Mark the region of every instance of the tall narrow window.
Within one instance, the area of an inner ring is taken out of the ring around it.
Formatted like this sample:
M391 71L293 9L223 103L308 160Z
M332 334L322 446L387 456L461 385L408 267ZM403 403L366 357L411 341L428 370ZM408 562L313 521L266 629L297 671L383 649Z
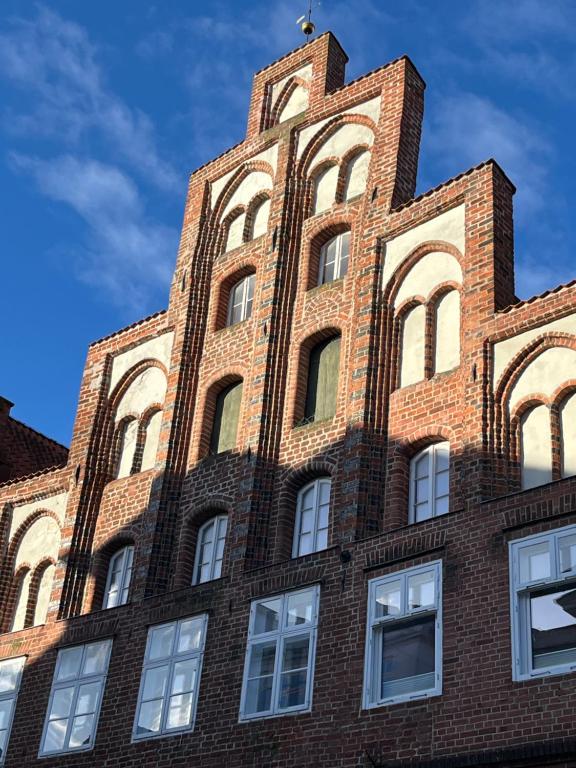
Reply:
M227 387L217 396L210 448L212 454L218 454L235 448L242 395L242 381Z
M22 674L26 658L22 657L0 660L0 766L4 763L10 735L16 703L19 691Z
M350 232L348 231L338 235L322 246L320 256L320 264L318 280L319 285L333 281L342 278L346 275L348 268L350 241Z
M251 607L240 715L241 719L268 717L288 712L305 711L311 709L312 687L318 614L319 587L311 588L253 602Z
M128 599L133 564L134 546L127 546L115 553L112 557L109 564L108 573L103 608L106 609L125 604Z
M205 642L207 614L192 617L153 627L149 629L133 733L134 740L149 738L193 729Z
M293 548L293 558L327 548L328 544L329 511L330 503L331 478L320 478L303 487L298 495Z
M196 548L193 583L196 584L220 578L221 574L227 527L227 515L220 515L211 519L201 527L198 533L198 540Z
M59 651L49 701L42 740L40 754L44 755L75 751L85 751L93 748L108 667L112 640L104 640L88 644L64 648Z
M340 335L323 341L315 346L310 353L304 419L308 422L320 421L332 418L335 414L338 389L338 381L340 358Z
M243 278L231 288L228 305L227 324L229 326L250 318L252 313L255 279L255 274L250 274Z
M441 561L413 568L371 581L369 585L367 642L364 693L364 706L367 708L441 694Z
M551 532L528 537L510 543L510 572L512 599L512 633L514 668L514 679L521 680L553 674L563 674L576 671L576 618L574 608L576 604L576 526L570 526Z
M447 513L449 509L449 471L450 459L448 441L431 445L416 455L412 460L410 466L410 522L416 522Z

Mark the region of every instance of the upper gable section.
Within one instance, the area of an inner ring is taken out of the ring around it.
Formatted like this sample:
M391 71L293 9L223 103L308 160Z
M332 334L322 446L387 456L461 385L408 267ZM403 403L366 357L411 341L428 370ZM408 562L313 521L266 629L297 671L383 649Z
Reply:
M309 42L255 74L254 78L246 138L249 140L257 136L262 131L284 122L309 108L321 103L326 94L344 85L345 67L348 58L334 35L328 32Z

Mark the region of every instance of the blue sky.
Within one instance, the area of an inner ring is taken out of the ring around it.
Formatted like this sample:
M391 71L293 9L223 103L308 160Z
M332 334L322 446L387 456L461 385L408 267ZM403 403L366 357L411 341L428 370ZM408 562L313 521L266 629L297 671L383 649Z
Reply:
M188 173L243 138L253 72L302 43L296 20L306 9L306 0L229 0L200 4L180 0L83 3L67 0L39 3L3 0L0 21L0 208L2 269L0 394L16 402L12 415L66 444L70 440L87 344L166 305L177 245ZM576 60L576 4L569 0L468 0L405 0L401 4L385 0L325 0L315 10L318 31L333 30L349 55L348 81L406 52L427 81L426 110L418 189L423 191L493 155L518 187L515 207L517 292L523 299L576 277L576 261L572 253L576 226L571 195L575 176Z

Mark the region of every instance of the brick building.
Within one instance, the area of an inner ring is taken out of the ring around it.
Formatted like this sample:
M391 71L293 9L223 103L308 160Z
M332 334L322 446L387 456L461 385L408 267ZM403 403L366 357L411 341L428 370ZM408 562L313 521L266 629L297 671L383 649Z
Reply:
M255 74L246 140L191 175L169 308L90 345L67 464L1 483L0 748L5 766L365 766L576 765L576 283L521 303L514 295L512 185L493 160L414 198L425 83L407 58L398 59L344 86L346 55L333 35L325 33Z

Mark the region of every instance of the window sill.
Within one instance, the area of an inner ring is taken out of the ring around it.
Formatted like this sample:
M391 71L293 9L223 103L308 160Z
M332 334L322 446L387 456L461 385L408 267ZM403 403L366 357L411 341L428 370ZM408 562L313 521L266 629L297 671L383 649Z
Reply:
M304 430L310 430L316 427L321 428L333 422L335 417L334 416L324 419L319 420L307 421L303 423L303 418L293 425L293 431Z
M313 710L310 704L304 708L295 709L279 712L264 714L257 714L240 716L238 722L241 724L251 723L252 722L266 720L273 718L285 717L309 713Z
M331 289L336 290L341 290L343 286L346 275L345 276L317 285L307 289L306 294L306 299L308 300L313 298L323 292Z
M417 694L408 694L383 700L373 703L369 703L364 705L363 709L367 711L398 704L415 703L435 697L438 697L442 695L442 688L436 688L434 689Z
M167 732L148 735L142 735L138 736L132 733L131 742L132 744L136 744L165 738L169 738L177 736L188 735L194 731L194 723L191 726L177 730Z
M249 317L244 319L233 324L218 328L213 331L213 336L222 336L233 332L240 329L241 327L245 327L254 319L254 314Z

